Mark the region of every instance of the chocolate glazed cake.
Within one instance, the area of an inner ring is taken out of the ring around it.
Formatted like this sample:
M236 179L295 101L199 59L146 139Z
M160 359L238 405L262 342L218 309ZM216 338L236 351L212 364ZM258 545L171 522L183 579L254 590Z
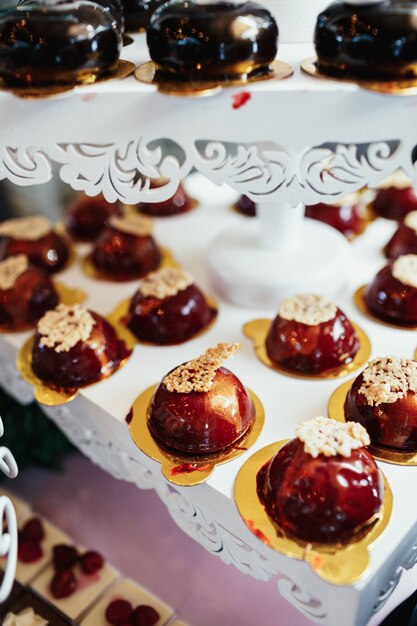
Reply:
M166 3L155 12L151 19L147 34L147 41L151 58L154 62L159 73L165 78L182 81L193 80L230 80L263 75L269 71L269 66L276 56L278 40L278 28L272 15L260 5L252 2L237 4L230 2L212 2L201 4L175 1Z
M417 3L405 0L386 0L381 2L375 1L363 4L357 4L346 2L335 2L318 16L314 38L319 71L331 75L351 78L385 80L400 79L411 79L417 77Z

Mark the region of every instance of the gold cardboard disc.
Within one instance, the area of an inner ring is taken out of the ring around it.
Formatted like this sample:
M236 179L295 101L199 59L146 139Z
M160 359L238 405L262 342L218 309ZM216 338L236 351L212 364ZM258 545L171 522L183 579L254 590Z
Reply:
M98 76L93 74L86 76L81 82L68 85L64 85L31 87L14 87L6 86L0 78L0 90L9 92L18 97L26 99L35 99L52 98L87 85L105 82L116 79L122 79L128 76L134 72L136 65L132 62L119 59L118 63L114 69L104 74Z
M60 282L54 280L53 284L59 299L59 302L68 305L80 304L84 302L87 296L87 294L82 290L68 287ZM14 333L34 329L37 322L33 322L33 323L20 326L18 329L12 329L6 326L0 326L0 333Z
M417 325L394 324L396 323L386 321L376 316L367 306L364 299L364 295L367 287L367 285L363 285L356 290L353 295L353 299L356 306L359 310L369 318L374 321L380 324L393 328L403 330L408 330L408 331L417 329Z
M138 281L142 276L121 281L120 278L116 277L114 275L102 273L92 264L92 254L90 253L81 261L81 267L85 274L89 277L97 280L111 282L129 282ZM159 266L154 271L167 267L180 267L180 266L169 249L160 246L161 255L162 257Z
M243 331L246 336L253 341L255 353L260 361L270 368L284 375L292 377L314 380L339 378L347 375L357 370L365 364L369 359L371 352L371 345L368 337L361 327L352 323L359 339L360 345L359 349L352 362L339 368L335 368L315 375L300 373L290 370L272 362L267 353L265 345L266 338L272 321L268 319L258 319L247 323L243 326Z
M152 61L146 63L138 67L135 72L135 76L138 81L148 84L157 86L158 91L167 95L183 97L192 97L212 95L220 91L224 88L231 87L246 86L251 84L268 80L282 80L293 76L293 69L289 64L275 60L270 66L270 72L264 74L259 76L223 81L181 81L169 80L158 74L155 65Z
M377 459L388 463L406 466L417 466L417 452L404 451L387 448L371 443L368 449L373 456ZM328 413L329 417L340 422L345 422L344 404L348 393L355 379L350 379L342 384L334 391L329 400L328 405Z
M256 441L263 427L265 415L261 401L252 391L248 389L255 407L255 420L249 431L234 445L220 452L203 455L193 455L181 454L165 447L154 439L148 427L147 410L152 397L157 385L153 385L144 391L135 401L132 407L131 419L129 423L130 434L137 447L148 456L161 464L162 473L169 482L181 486L191 486L199 484L207 480L217 466L237 458L249 449Z
M317 57L310 57L303 60L300 65L302 70L307 74L315 78L340 82L357 84L361 88L375 92L391 95L411 96L417 94L417 78L412 80L395 80L387 81L365 80L339 76L335 76L321 72L317 66Z
M130 298L124 300L119 304L117 306L107 318L113 325L121 325L130 336L131 341L135 344L158 346L163 347L169 345L178 345L176 344L159 344L148 341L139 340L124 323L129 311ZM205 295L205 298L210 308L214 314L210 322L206 326L190 337L182 342L178 343L185 343L202 335L209 331L216 322L218 315L218 307L216 302L210 295Z
M32 368L32 350L34 339L32 336L25 343L18 353L16 362L18 371L24 380L34 388L34 396L37 401L47 406L55 406L68 403L74 399L79 393L79 389L72 388L69 390L57 390L46 385L41 379L37 377ZM135 343L131 341L130 333L127 333L125 327L116 323L113 325L119 338L125 342L127 348L132 351ZM119 365L118 367L107 376L93 384L97 384L109 377L125 365L131 355L130 353Z
M392 512L392 493L389 485L384 476L384 499L379 513L371 524L346 541L335 544L316 544L290 538L278 533L277 528L269 517L264 507L258 498L256 481L258 472L289 440L283 440L269 445L254 453L244 464L240 470L236 479L234 492L236 505L245 524L258 539L271 548L289 557L308 562L315 573L324 580L330 583L340 585L349 585L355 583L365 572L369 563L369 555L368 546L380 536L387 526Z

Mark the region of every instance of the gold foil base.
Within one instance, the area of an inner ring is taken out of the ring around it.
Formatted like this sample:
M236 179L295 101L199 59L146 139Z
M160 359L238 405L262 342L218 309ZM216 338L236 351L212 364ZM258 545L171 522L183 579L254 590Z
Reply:
M259 319L246 323L243 328L243 331L246 336L253 341L255 353L260 361L270 368L284 375L299 378L310 379L310 380L339 378L347 375L361 368L369 359L371 352L371 345L368 337L362 328L352 323L359 339L360 345L359 349L352 362L339 368L335 368L315 375L296 372L283 367L273 362L268 356L265 345L266 338L272 321L268 319Z
M406 466L417 466L417 452L405 451L397 450L384 447L371 443L368 449L374 458L388 463ZM344 404L348 393L355 379L347 380L335 390L331 396L328 403L328 413L329 417L340 422L345 422Z
M247 86L251 84L268 80L282 80L288 78L293 75L293 68L288 64L281 61L274 61L270 66L270 72L260 76L224 81L224 82L204 80L198 81L182 81L169 80L165 77L159 76L154 63L150 61L138 67L135 72L135 76L138 81L148 84L157 86L158 91L167 95L183 97L193 97L213 95L219 92L225 87L232 87Z
M130 299L125 299L119 304L117 306L107 318L113 325L118 324L123 326L133 342L142 345L150 345L158 347L164 347L168 345L180 345L196 338L204 334L210 330L215 323L218 317L218 307L216 301L210 295L205 295L205 298L209 306L214 312L213 317L209 324L184 341L173 344L160 344L141 340L135 336L129 328L125 325L123 321L127 316L129 311Z
M4 82L0 78L0 90L9 92L18 97L26 99L38 99L53 98L77 88L92 84L106 82L112 80L125 78L134 72L136 65L129 61L119 60L117 64L116 68L102 75L98 75L91 74L86 77L80 82L69 85L43 86L35 87L31 86L23 87L14 87L6 86Z
M411 80L403 79L387 81L367 80L358 79L347 77L342 77L330 75L320 72L317 66L317 57L310 57L303 60L300 65L302 70L307 74L316 78L340 82L357 84L361 88L380 93L391 95L411 96L417 94L417 78Z
M35 374L32 367L32 350L34 339L32 336L25 343L17 355L17 367L23 379L34 388L34 396L37 401L47 406L57 406L71 402L79 394L79 389L63 390L57 390L50 387L39 378ZM125 327L119 324L113 324L119 339L123 340L129 350L133 350L134 344L131 340L130 333L127 333ZM97 384L109 377L124 366L130 357L130 355L119 364L119 365L111 374L92 384Z
M396 324L392 322L389 322L376 316L367 306L364 299L364 295L367 287L367 285L363 285L356 290L353 295L353 299L356 306L360 311L373 321L386 326L402 330L408 330L408 331L417 329L417 324L415 325Z
M235 484L235 501L240 514L249 530L265 544L271 548L288 557L306 561L317 575L327 582L338 585L349 585L355 583L365 572L369 564L369 555L368 546L380 536L387 526L392 512L392 492L384 476L384 499L380 512L373 522L349 539L336 544L316 544L293 539L278 533L277 528L269 517L264 507L258 498L256 481L259 470L286 444L288 440L284 440L269 445L256 452L247 460L238 473Z
M82 260L81 265L83 272L89 277L97 280L109 282L129 282L138 281L141 277L136 277L126 280L121 281L119 278L112 275L101 272L93 265L91 253ZM164 267L180 267L178 263L169 249L162 247L160 247L162 257L159 266L155 269L160 269Z
M82 290L68 287L60 282L54 280L53 283L59 299L59 302L70 306L76 304L80 304L84 302L88 295ZM15 333L30 330L36 327L36 322L22 326L17 329L11 329L5 326L0 326L0 333Z
M257 440L264 424L265 414L261 401L252 391L248 389L255 407L255 420L249 431L232 446L220 452L202 455L181 454L162 446L152 435L148 427L147 414L148 407L157 385L155 385L145 390L135 401L132 407L132 418L129 424L130 434L137 447L148 456L161 464L162 473L169 482L181 486L191 486L199 484L207 480L217 466L237 458L247 451Z

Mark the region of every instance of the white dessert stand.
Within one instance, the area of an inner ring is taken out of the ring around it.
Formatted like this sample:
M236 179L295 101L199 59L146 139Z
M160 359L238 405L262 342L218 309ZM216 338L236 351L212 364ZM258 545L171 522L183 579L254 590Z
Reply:
M0 557L7 556L7 561L2 581L0 587L0 605L7 599L13 586L16 568L17 558L18 538L16 514L11 499L0 493ZM9 449L0 445L0 471L10 478L15 478L18 473L17 465L13 456ZM3 422L0 417L0 439L4 433ZM5 529L4 524L5 521L7 525Z
M232 96L242 89L225 90L210 98L180 99L164 96L132 79L90 86L66 96L45 101L25 101L0 92L0 178L25 186L48 182L57 169L62 180L92 196L102 192L111 202L120 199L127 203L168 198L193 167L220 186L217 197L211 185L197 184L203 206L185 216L157 222L156 235L194 275L202 287L209 291L206 258L220 285L219 261L236 235L237 251L245 237L252 241L253 255L259 258L297 251L303 239L307 260L287 268L291 285L317 291L326 281L313 264L327 255L328 264L344 265L346 243L324 226L302 223L300 203L331 202L366 185L378 184L401 166L410 177L416 177L413 154L416 143L417 98L388 97L362 91L354 85L315 80L297 71L299 61L313 53L310 45L281 45L280 57L296 67L295 77L280 83L266 82L248 87L251 97L242 108L234 109ZM228 291L229 299L259 305L254 312L221 301L219 321L207 333L184 345L164 348L138 346L128 364L113 377L85 390L71 404L46 410L48 414L87 456L116 477L135 483L141 489L155 489L182 530L224 561L260 580L276 579L280 593L312 621L328 626L363 626L393 592L404 570L412 568L417 559L417 512L414 504L417 480L417 468L381 464L394 492L394 510L388 529L371 548L371 565L362 579L350 588L327 585L307 565L273 552L249 532L238 515L232 496L235 474L252 451L216 470L207 483L190 489L173 487L162 478L159 465L142 454L133 444L124 420L133 400L142 390L158 381L166 371L220 341L242 341L243 349L231 367L262 398L266 411L266 425L254 449L291 436L298 421L326 412L327 400L339 381L302 381L280 376L257 361L240 328L253 317L273 315L279 293L287 293L289 282L274 292L273 300L251 299L261 263L250 260L245 269L248 278L253 264L252 291L241 297ZM353 245L354 257L342 279L350 282L337 303L370 334L374 355L391 353L412 357L417 342L414 331L397 331L372 322L357 311L350 300L353 289L372 277L384 262L379 250L394 228L392 224L378 220ZM72 266L61 278L89 292L88 306L104 314L135 289L131 284L108 285L90 280ZM21 380L14 365L17 352L29 333L0 336L0 383L21 402L30 402L33 391ZM261 203L262 230L255 219L250 222L221 206L230 187ZM148 59L140 36L134 46L127 47L123 57L140 63ZM149 177L166 176L166 186L149 190ZM266 287L271 277L265 272Z

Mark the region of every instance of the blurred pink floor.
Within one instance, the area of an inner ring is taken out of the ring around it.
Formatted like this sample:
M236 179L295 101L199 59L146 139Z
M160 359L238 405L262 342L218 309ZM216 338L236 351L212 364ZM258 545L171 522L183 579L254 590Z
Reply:
M72 536L76 542L102 551L106 558L124 574L140 582L176 609L179 614L193 626L308 626L312 624L279 595L275 580L268 583L260 582L242 574L232 566L224 564L201 547L177 528L154 491L141 491L131 484L115 480L77 452L67 459L65 472L57 473L36 469L22 471L19 477L5 486L27 500L37 512L41 513ZM368 626L377 626L392 608L417 588L417 566L410 572L405 573L394 595L377 617L372 619Z

